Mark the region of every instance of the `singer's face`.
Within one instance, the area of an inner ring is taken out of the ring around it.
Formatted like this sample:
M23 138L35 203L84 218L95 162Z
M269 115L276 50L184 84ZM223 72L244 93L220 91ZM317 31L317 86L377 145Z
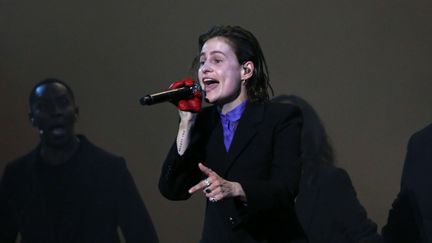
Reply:
M48 83L40 86L36 88L34 101L31 105L31 116L33 125L39 130L41 141L44 144L51 147L60 148L68 145L72 139L75 139L74 126L77 115L77 109L72 98L66 88L62 84L56 83Z
M198 71L198 77L202 86L205 90L206 97L205 97L208 102L221 105L231 104L233 107L247 99L246 91L243 85L241 85L241 66L233 49L226 38L222 37L214 37L205 42L200 53L200 65Z

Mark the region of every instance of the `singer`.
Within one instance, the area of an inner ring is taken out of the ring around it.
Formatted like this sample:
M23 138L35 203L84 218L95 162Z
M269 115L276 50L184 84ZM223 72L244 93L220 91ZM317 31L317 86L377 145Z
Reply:
M29 116L31 124L39 131L40 143L33 151L8 164L0 181L0 243L15 243L19 233L22 242L37 242L52 243L67 242L71 243L98 242L120 243L117 227L121 229L126 242L144 242L155 243L159 241L149 215L129 172L124 159L107 152L93 144L84 135L75 135L74 128L78 118L78 110L72 90L67 84L57 79L46 79L36 84L31 91L29 100L30 110Z
M281 243L303 238L303 234L294 212L294 199L297 193L301 170L300 155L300 140L301 114L297 108L288 104L269 103L269 90L272 90L268 77L267 65L259 43L252 33L238 26L215 26L199 37L199 52L193 63L199 81L205 92L205 98L212 106L201 109L201 97L197 95L187 99L180 100L177 104L180 116L179 128L176 140L171 148L163 165L159 183L160 192L169 200L186 200L196 193L202 194L207 201L201 243L212 243L229 242L244 243L264 242ZM171 85L170 89L193 85L182 80Z

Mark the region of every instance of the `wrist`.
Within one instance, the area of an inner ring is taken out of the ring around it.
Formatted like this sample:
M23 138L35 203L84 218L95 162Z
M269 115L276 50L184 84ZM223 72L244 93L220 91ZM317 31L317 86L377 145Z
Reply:
M235 195L233 196L239 197L241 201L247 202L245 201L247 201L246 196L242 187L240 183L236 182L233 182L235 190L234 191Z
M177 150L179 154L179 155L183 155L189 145L189 140L191 131L193 126L195 122L195 120L194 116L190 119L181 119L179 126L176 143L177 143Z
M193 116L187 119L183 119L183 118L180 120L179 127L181 130L190 130L193 126L195 122L195 116Z
M180 124L186 126L184 127L191 126L194 124L197 114L192 112L179 110Z

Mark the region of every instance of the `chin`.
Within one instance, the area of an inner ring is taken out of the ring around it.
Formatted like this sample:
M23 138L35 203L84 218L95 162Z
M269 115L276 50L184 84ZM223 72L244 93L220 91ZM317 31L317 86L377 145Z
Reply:
M45 140L45 143L50 147L60 149L60 148L64 148L70 145L71 140L70 136L65 136L57 137L53 136L55 137L50 137L50 138Z
M207 103L214 104L216 101L213 97L209 96L211 97L207 97L206 95L205 99Z

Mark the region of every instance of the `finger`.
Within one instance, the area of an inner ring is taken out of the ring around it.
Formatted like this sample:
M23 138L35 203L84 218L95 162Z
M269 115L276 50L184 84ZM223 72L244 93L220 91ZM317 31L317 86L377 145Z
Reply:
M211 196L212 195L221 191L221 183L219 180L219 178L212 176L211 176L206 179L209 184L206 184L206 186L203 191L206 195L210 195L209 194L212 193Z
M186 78L188 79L184 79L184 82L185 86L193 86L194 84L194 80L190 79L192 78Z
M210 185L210 181L207 179L205 180L204 180L192 187L187 191L191 194L192 194L199 190L203 190L202 189L209 186Z
M212 170L201 163L198 164L200 170L206 175L208 176L211 171L212 173Z
M201 184L198 184L196 185L191 188L190 188L188 192L191 194L195 193L197 191L202 189L203 187L202 188Z
M178 100L178 104L177 106L179 110L185 111L189 109L189 107L187 106L189 106L186 100L180 100L179 102Z
M206 195L211 193L213 191L209 188L211 187L208 187L203 190L203 191Z
M175 89L181 87L185 86L184 85L184 82L182 81L179 81L172 83L169 87L168 89Z
M220 194L216 194L216 195L209 197L208 198L209 201L212 202L216 202L223 199L223 195Z
M206 193L206 197L210 198L211 197L217 197L215 196L222 193L222 191L220 187L215 187L217 188L212 189L210 193Z
M218 201L222 199L223 197L223 195L221 194L216 194L214 197L215 200Z
M210 198L211 197L220 200L224 198L231 197L231 194L232 188L228 187L224 186L224 184L219 184L218 180L214 183L212 183L212 186L217 183L218 183L218 186L210 187L211 191L210 193L205 193L206 197Z

